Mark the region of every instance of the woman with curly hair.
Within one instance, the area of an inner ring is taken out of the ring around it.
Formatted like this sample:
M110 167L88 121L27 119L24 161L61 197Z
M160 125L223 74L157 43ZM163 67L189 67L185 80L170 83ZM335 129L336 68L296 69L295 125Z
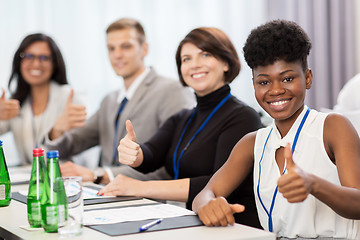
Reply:
M311 43L307 35L295 22L276 20L267 23L253 30L249 36L243 49L246 61L252 70L255 96L259 104L274 120L271 126L246 135L236 145L226 163L214 175L206 186L193 202L193 210L197 212L204 224L208 226L219 225L225 226L234 222L233 213L244 211L244 206L237 204L229 204L224 198L242 182L254 165L254 190L257 209L261 224L264 229L276 233L278 237L294 238L299 237L311 238L330 237L353 239L360 239L360 222L353 219L360 219L360 141L355 130L349 121L341 115L320 113L304 105L305 91L311 87L313 75L307 64L307 57L310 51Z

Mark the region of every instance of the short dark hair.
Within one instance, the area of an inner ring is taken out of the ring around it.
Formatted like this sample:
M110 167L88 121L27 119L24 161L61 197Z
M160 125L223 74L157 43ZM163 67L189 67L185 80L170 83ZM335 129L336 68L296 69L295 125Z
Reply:
M295 62L300 61L305 72L308 68L307 57L309 54L311 47L311 42L308 36L302 28L297 24L295 22L283 20L273 20L252 30L246 41L246 42L243 48L245 60L251 69L253 69L259 66L265 66L273 63L278 60L283 60L287 62Z
M66 70L64 61L61 53L58 47L52 38L44 34L40 33L34 33L36 34L31 34L25 37L16 51L13 58L11 75L10 76L8 85L10 90L12 81L16 80L17 82L16 89L12 94L11 98L19 100L21 105L30 92L30 86L24 79L21 72L20 67L22 59L20 55L31 45L36 42L46 42L51 50L51 54L53 67L53 72L50 80L58 83L62 85L68 83L66 76Z
M135 29L138 35L138 40L140 44L143 44L146 40L145 32L143 27L137 20L130 18L121 18L114 22L109 25L106 31L106 35L107 34L113 31L127 29Z
M223 61L228 64L229 70L225 74L225 82L228 83L232 82L237 75L239 74L241 67L239 58L235 48L228 36L221 30L216 28L210 27L202 27L191 30L180 43L177 49L176 56L176 60L178 73L180 81L184 86L187 86L182 76L181 71L181 52L182 48L185 43L192 43L197 47L202 50L210 53L214 55L214 57Z

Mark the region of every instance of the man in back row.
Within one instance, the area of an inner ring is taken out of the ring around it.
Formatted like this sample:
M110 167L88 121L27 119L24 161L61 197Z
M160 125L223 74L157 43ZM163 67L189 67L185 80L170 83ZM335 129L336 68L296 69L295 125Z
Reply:
M49 149L59 149L60 156L65 159L97 145L101 145L101 156L99 162L99 168L92 170L69 161L61 165L62 176L82 176L84 181L91 181L106 184L115 176L120 173L140 180L155 179L165 179L169 177L164 168L145 175L134 170L127 166L119 166L117 148L119 141L126 135L125 122L129 118L137 132L137 141L142 143L149 139L170 116L184 108L190 108L194 106L195 102L194 94L188 89L183 87L179 82L158 75L154 69L145 66L144 59L148 53L148 45L143 27L135 19L122 18L109 25L106 31L109 58L113 68L117 75L123 77L124 88L110 93L104 98L98 111L88 120L83 128L78 128L65 132L55 124L44 141L45 146Z

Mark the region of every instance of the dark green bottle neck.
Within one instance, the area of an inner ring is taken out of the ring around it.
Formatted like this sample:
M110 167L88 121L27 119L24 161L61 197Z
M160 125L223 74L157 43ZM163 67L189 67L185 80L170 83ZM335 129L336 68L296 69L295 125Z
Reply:
M5 157L3 150L3 148L1 144L0 146L0 168L1 166L0 170L3 171L3 169L6 169L7 172L7 167Z
M0 180L1 182L5 181L10 182L9 174L4 154L2 145L0 145Z
M45 174L46 169L45 168L44 156L42 155L38 156L33 157L32 168L31 172L30 183L41 181L43 181Z
M34 157L33 158L33 165L39 163L40 162L44 162L44 156L42 155Z
M48 174L52 175L52 177L61 177L61 175L60 171L58 158L48 158L47 161L47 166Z
M47 163L53 165L59 165L59 161L58 158L47 158Z

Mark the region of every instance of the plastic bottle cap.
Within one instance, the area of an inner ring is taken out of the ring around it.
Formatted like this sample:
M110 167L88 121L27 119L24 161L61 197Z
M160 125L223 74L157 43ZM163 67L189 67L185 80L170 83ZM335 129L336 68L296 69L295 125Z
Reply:
M45 155L44 154L44 149L40 148L37 148L33 149L33 157L37 157Z
M0 139L0 147L1 145L2 147L3 143Z
M48 151L47 154L47 158L58 158L59 157L59 153L58 150L54 150L52 151Z

